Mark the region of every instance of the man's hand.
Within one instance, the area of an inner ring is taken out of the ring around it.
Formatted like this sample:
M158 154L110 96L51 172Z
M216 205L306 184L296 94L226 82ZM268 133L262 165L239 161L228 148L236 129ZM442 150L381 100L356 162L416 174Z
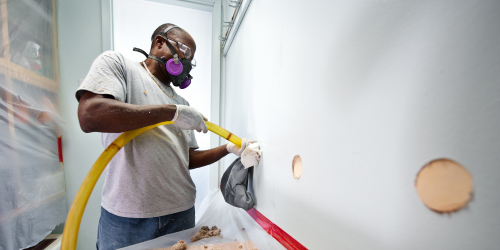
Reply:
M198 132L208 133L208 129L205 123L207 119L206 117L194 108L189 106L183 105L176 105L177 109L174 117L172 120L177 127L184 130L195 130Z
M248 168L252 166L256 165L260 162L260 158L262 154L262 152L259 145L257 141L245 139L242 139L241 148L230 142L226 145L226 147L227 151L241 157L241 161L245 168Z
M248 168L259 164L262 154L262 152L258 143L256 142L251 142L253 143L249 143L249 144L242 153L241 156L241 161L245 168Z
M255 141L250 141L247 139L243 138L241 144L241 148L231 142L229 142L226 146L227 151L236 155L240 158L243 152L249 144L257 142Z

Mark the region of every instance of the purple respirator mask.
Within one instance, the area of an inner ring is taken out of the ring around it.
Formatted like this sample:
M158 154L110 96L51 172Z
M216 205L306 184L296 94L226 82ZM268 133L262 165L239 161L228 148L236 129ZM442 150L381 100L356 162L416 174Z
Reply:
M159 58L153 55L148 55L144 50L134 47L133 50L139 52L143 54L148 58L150 58L165 66L168 75L174 86L184 89L188 87L191 83L192 76L189 74L192 69L195 65L190 59L191 53L190 48L185 45L181 43L177 42L179 48L184 54L186 58L180 60L177 53L169 41L175 41L167 37L166 34L170 29L178 27L174 25L167 28L159 35L166 39L166 43L172 54L174 58L167 60L163 57Z

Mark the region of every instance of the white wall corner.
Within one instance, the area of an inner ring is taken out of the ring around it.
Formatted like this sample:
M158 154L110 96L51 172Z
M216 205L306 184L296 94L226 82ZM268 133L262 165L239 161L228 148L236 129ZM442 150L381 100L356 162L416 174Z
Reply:
M221 95L220 89L221 81L221 48L219 39L218 39L221 34L221 25L222 13L221 9L222 5L222 0L215 0L212 15L212 58L211 91L211 119L213 123L221 125L220 115L221 111L220 101ZM210 190L219 189L219 165L221 164L222 160L215 163L210 166ZM212 132L211 135L210 141L211 145L211 148L221 145L220 137Z
M112 13L113 9L112 7L113 3L113 0L101 0L101 7L102 29L102 51L105 52L103 51L113 50L113 17Z
M223 52L224 56L227 54L234 39L238 30L238 29L242 22L248 8L251 2L251 0L241 0L240 6L234 11L236 11L235 15L232 20L230 19L225 22L232 22L232 24L229 28L229 32L225 38L227 39L224 44L223 48ZM226 9L230 10L234 10L233 7L230 7L228 2ZM230 3L233 4L235 3ZM231 15L233 14L232 12Z

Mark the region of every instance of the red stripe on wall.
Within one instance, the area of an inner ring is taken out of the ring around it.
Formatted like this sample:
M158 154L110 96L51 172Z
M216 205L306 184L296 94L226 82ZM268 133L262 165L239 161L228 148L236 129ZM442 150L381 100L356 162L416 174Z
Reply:
M307 248L302 245L283 230L275 224L268 219L254 208L251 209L246 212L266 231L266 232L273 237L279 242L288 250L307 250Z
M62 164L63 160L62 147L62 136L59 136L57 139L58 146L58 150L59 160Z

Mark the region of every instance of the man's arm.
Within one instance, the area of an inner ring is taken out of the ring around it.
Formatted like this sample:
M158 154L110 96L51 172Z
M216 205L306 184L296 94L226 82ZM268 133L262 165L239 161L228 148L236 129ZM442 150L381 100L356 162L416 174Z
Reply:
M79 101L78 112L78 116L81 128L85 133L94 132L99 132L116 133L128 131L163 122L172 120L176 112L177 106L168 104L164 105L137 105L129 104L116 100L111 97L93 93L85 90Z
M205 166L209 165L219 160L223 157L230 153L226 150L226 145L223 145L212 149L200 151L195 150L191 148L189 154L189 169L194 169Z

